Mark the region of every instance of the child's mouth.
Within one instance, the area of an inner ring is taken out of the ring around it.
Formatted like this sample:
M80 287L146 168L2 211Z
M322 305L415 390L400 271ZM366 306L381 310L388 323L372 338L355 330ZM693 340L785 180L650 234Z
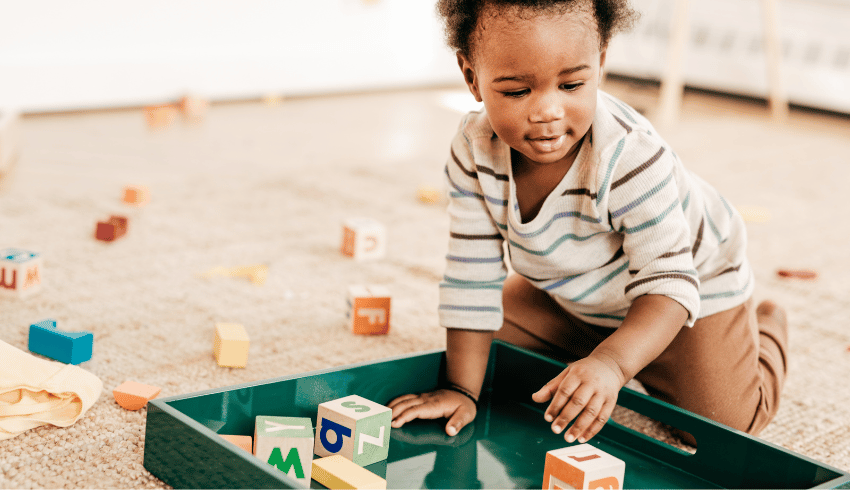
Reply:
M536 151L542 153L546 153L556 151L560 149L564 143L567 135L564 135L548 137L547 136L535 138L528 138L528 141L531 147Z

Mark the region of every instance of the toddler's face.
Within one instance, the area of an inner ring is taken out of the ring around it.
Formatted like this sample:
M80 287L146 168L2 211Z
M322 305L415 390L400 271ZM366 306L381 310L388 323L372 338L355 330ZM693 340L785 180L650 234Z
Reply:
M605 53L600 50L595 18L592 13L578 11L560 15L538 14L524 17L513 14L490 15L485 11L482 15L474 45L473 61L459 55L460 65L471 91L478 101L483 101L491 124L498 137L525 157L526 162L532 165L571 164L579 148L578 144L589 129L595 112L597 91Z

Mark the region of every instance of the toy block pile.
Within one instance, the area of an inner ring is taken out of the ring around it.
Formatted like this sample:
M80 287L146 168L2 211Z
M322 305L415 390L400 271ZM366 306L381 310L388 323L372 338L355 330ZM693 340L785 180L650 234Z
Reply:
M223 438L252 453L257 457L305 486L309 486L312 479L329 488L387 488L385 479L363 467L388 459L392 409L356 395L344 397L318 404L315 433L311 418L287 416L256 416L253 439L249 436L220 434ZM320 457L314 461L314 455Z

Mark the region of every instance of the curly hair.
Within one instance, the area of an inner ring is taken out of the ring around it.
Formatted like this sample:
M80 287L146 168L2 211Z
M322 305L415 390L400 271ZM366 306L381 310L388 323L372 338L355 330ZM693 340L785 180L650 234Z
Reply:
M615 33L630 29L639 16L629 5L627 0L438 0L436 6L437 13L443 20L447 45L471 60L474 44L474 36L482 13L486 7L494 8L497 13L509 9L520 14L556 13L561 14L572 10L591 9L597 22L597 26L600 39L600 48L604 49Z

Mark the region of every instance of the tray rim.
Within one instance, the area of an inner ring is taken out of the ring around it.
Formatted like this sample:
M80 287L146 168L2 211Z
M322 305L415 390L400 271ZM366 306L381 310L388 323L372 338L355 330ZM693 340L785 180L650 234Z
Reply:
M165 413L229 450L238 454L240 458L272 477L293 488L307 488L300 483L261 461L243 450L232 451L231 444L211 429L174 407L169 403L200 397L304 378L323 375L362 367L408 359L438 355L445 355L445 349L432 349L392 356L277 377L258 380L232 385L154 399L148 402L148 411L152 406L157 410ZM831 471L840 475L832 479L808 488L850 488L850 472L829 465L766 440L726 426L704 417L684 410L676 406L623 386L621 390L643 402L661 406L666 410L672 410L731 432L738 436L742 436L754 442L788 454L825 470ZM494 340L490 355L494 356L500 347L519 352L557 366L568 365L536 353L499 340ZM609 419L609 424L615 424L618 428L646 441L677 453L685 451ZM488 378L484 383L492 383L488 370ZM640 413L632 408L620 405L624 408ZM641 414L655 420L657 418Z

